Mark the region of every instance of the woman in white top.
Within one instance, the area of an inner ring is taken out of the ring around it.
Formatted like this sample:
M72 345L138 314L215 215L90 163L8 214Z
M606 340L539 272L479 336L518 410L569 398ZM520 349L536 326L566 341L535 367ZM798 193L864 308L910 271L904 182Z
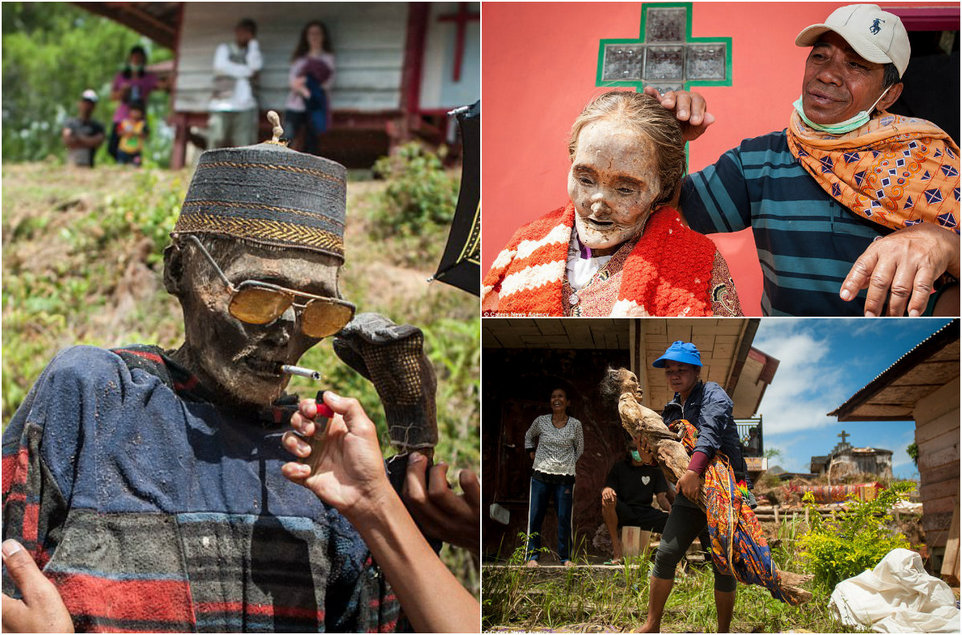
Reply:
M529 567L538 566L541 546L541 528L550 499L554 499L558 518L558 557L565 566L573 566L570 557L572 530L572 512L576 462L583 452L584 444L581 422L566 413L569 402L565 389L558 388L552 391L550 402L552 414L537 417L525 435L525 446L534 462L530 488L527 554Z
M321 21L310 21L304 27L292 57L292 64L289 75L290 92L285 105L285 130L293 141L303 127L307 127L302 151L313 154L319 154L318 136L328 129L331 120L330 97L329 92L334 80L335 64L332 45L326 26Z

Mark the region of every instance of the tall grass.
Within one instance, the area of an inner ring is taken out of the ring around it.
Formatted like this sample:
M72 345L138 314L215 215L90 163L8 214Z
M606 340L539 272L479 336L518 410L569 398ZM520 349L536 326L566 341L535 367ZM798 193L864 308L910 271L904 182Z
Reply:
M505 567L485 567L483 578L483 630L628 631L641 626L647 617L650 552L635 559L627 559L620 568L582 567L575 569L528 569L524 567L524 551L522 546L510 556ZM738 584L732 632L857 632L834 620L828 608L829 592L813 587L813 600L795 608L776 600L762 587ZM714 579L711 564L707 563L682 564L677 571L674 586L665 608L662 624L663 632L716 632L717 624L713 595ZM806 528L803 520L784 519L777 527L771 542L773 555L780 569L802 571L798 553L798 541Z

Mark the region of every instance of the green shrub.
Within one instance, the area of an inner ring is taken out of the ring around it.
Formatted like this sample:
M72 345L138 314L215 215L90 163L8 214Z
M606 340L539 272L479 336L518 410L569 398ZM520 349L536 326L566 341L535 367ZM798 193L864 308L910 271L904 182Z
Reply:
M892 518L890 511L893 505L906 498L908 493L916 486L910 482L897 482L887 489L879 491L877 497L871 501L852 500L849 507L828 519L823 519L813 508L814 514L810 514L812 529L799 540L802 551L800 555L807 571L815 575L814 583L828 590L833 589L837 583L874 567L891 549L911 547L904 535L890 528ZM809 492L804 495L803 502L810 507L815 508L813 495Z
M381 237L394 236L417 236L425 233L425 225L447 225L453 217L458 197L459 181L456 176L445 171L440 156L414 142L397 147L390 156L379 158L374 167L374 172L389 182L374 212L375 230Z

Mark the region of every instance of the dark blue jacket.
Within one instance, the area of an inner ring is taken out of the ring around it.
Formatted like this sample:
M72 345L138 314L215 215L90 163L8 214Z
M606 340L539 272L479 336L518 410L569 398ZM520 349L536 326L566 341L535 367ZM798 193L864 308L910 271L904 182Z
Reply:
M747 473L747 466L742 456L740 442L736 425L732 414L733 402L721 386L714 382L705 382L699 381L686 401L682 406L680 394L676 393L672 402L668 403L661 414L666 425L678 419L685 419L698 429L698 439L694 448L712 458L719 449L728 457L736 478L744 478L751 488Z

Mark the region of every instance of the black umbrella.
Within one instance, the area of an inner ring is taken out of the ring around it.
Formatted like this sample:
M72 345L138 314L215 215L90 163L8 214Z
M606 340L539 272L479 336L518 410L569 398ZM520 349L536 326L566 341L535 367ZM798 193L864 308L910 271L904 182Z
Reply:
M447 243L438 268L431 280L439 280L476 295L480 294L480 100L472 105L455 111L461 132L463 149L462 176L458 201Z

